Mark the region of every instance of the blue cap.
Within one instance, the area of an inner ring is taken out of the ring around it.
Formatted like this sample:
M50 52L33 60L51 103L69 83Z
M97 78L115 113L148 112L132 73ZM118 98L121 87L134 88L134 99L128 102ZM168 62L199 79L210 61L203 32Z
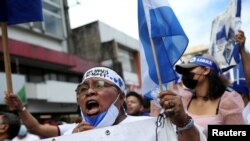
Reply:
M239 93L243 95L249 96L249 91L246 80L244 79L246 78L240 78L238 82L236 81L238 80L234 81L231 85L231 88L238 92Z
M187 73L189 69L200 66L207 67L211 69L215 74L219 76L221 75L221 71L219 67L217 62L210 56L206 55L207 56L202 56L198 55L193 57L187 62L189 63L176 65L176 71L181 74Z

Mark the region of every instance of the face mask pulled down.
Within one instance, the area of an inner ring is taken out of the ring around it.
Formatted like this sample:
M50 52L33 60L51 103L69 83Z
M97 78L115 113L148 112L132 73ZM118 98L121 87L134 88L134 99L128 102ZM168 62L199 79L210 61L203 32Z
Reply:
M94 116L92 116L90 117L82 113L82 112L81 110L81 115L84 121L88 122L89 123L93 126L98 128L103 127L109 126L113 125L119 113L119 112L118 108L114 105L118 99L120 95L118 95L114 102L111 105L108 110L98 114Z

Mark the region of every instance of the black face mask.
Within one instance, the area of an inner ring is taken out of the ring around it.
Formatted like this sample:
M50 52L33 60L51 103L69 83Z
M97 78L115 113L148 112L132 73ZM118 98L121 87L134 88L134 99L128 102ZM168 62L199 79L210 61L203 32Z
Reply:
M190 89L193 89L197 86L198 80L195 80L193 79L195 74L190 72L189 73L182 76L182 81L185 86Z

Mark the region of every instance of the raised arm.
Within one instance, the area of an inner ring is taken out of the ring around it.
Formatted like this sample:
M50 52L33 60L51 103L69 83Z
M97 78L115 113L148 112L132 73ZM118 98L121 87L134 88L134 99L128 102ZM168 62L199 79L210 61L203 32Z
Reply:
M205 135L199 127L195 124L193 120L185 111L180 96L171 91L164 91L160 93L159 97L161 106L164 108L166 116L170 117L171 122L176 125L176 132L178 136L178 140L181 141L206 141L206 139Z
M31 133L44 137L54 137L59 135L59 131L57 126L47 125L40 124L36 118L27 110L18 96L13 94L14 93L5 92L5 96L6 102L10 110L14 111L18 111L19 116L23 123Z
M239 41L240 45L240 52L242 60L245 77L248 85L249 90L250 88L250 57L247 53L245 47L245 42L246 38L243 31L240 30L238 34L236 34L235 38L238 43Z

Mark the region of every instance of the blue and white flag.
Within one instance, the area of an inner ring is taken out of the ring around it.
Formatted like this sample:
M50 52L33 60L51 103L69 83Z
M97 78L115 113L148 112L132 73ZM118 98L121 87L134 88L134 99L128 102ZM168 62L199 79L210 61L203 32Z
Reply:
M226 11L215 18L212 23L209 52L218 62L221 68L222 72L224 72L228 70L238 64L240 60L239 51L240 48L238 43L236 42L235 41L234 36L240 28L241 24L241 18L240 20L241 14L241 0L232 0Z
M156 66L154 59L154 55L151 47L155 48L155 54L160 74L160 78L164 89L166 89L167 83L177 79L178 78L174 68L175 63L177 62L184 52L188 44L188 39L183 30L178 20L169 4L167 0L138 0L138 24L140 43L141 70L142 86L142 93L145 97L153 99L156 98L156 94L158 94L160 86L159 85L159 80L157 75ZM152 45L150 44L152 40Z
M241 59L237 65L237 67L233 67L231 70L232 74L231 72L230 79L233 80L239 80L241 78L245 78L246 77L244 73L244 69L242 60ZM247 55L250 56L250 53L248 52L247 51Z
M42 9L42 4L41 0L0 0L0 22L5 22L9 25L17 24L22 23L30 22L35 21L41 21L43 20Z

